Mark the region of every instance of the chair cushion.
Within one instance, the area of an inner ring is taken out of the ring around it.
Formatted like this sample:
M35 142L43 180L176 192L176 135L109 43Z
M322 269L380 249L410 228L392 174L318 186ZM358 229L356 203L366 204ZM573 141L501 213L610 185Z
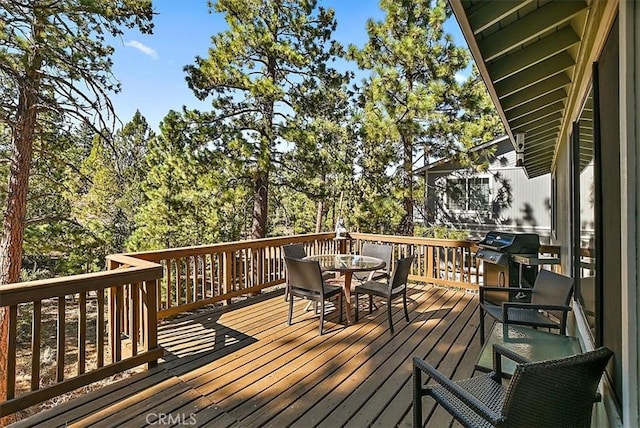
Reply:
M509 308L508 321L509 323L518 324L523 324L542 327L553 327L557 328L559 324L537 310L533 309ZM505 322L506 318L503 313L502 306L493 305L491 304L483 303L482 306L485 312L495 319L501 322Z
M537 310L534 309L508 308L508 321L511 323L525 323L528 325L532 325L546 327L558 327L559 324ZM507 319L506 315L503 319Z
M489 377L491 375L487 374L469 379L453 382L468 392L489 407L496 415L500 415L506 395L506 388ZM428 386L428 395L434 396L435 400L451 413L463 420L466 426L483 427L493 427L493 425L481 417L445 388L439 385Z
M291 287L290 293L298 297L302 297L313 300L320 300L320 296L319 293L310 290L302 289L295 287ZM324 287L324 297L329 298L341 293L342 291L342 287L325 284Z
M362 294L370 294L383 297L387 297L389 285L385 283L374 281L367 281L360 284L355 287L355 292Z

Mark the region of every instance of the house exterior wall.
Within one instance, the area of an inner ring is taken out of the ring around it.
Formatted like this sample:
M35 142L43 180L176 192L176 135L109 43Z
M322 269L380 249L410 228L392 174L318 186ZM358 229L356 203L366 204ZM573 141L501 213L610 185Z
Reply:
M600 76L601 93L606 95L601 103L602 175L602 249L600 255L602 262L602 279L604 286L601 302L608 314L603 317L603 343L616 351L616 357L611 363L615 368L613 374L616 386L610 385L606 388L603 403L596 406L594 426L640 426L640 419L638 387L640 383L638 332L640 327L638 292L640 288L637 269L639 255L638 212L638 192L640 181L637 175L639 146L638 81L640 66L637 50L628 46L638 46L640 9L636 2L620 2L618 27L601 26L599 38L606 39L612 28L621 46L614 52L606 51L596 42L590 56L596 61L619 64L618 81L608 75ZM558 220L554 233L554 243L561 246L563 272L573 276L570 205L571 197L565 198L560 197L554 202ZM553 175L558 187L558 194L571 195L570 174L570 144L563 140L557 149ZM595 347L580 301L575 301L570 333L580 337L586 349ZM591 189L581 186L581 231L588 229L590 220L586 219L582 209ZM574 111L572 121L579 115L580 104L568 106ZM609 392L615 390L621 401L616 404ZM610 105L613 94L620 95L616 105ZM616 116L619 104L619 123L610 116ZM581 177L580 182L591 182L592 179ZM583 173L593 175L588 166ZM611 287L615 284L620 284L620 288Z
M540 234L542 242L549 242L551 235L551 178L550 174L528 179L521 168L516 166L516 153L508 140L498 144L494 154L490 158L488 171L470 174L453 163L446 163L428 170L427 178L428 198L427 196L429 218L436 224L441 224L472 231L472 237L483 237L487 231L496 229L515 232ZM489 178L490 204L486 211L471 211L453 210L448 207L444 182L448 179L455 179L463 176Z

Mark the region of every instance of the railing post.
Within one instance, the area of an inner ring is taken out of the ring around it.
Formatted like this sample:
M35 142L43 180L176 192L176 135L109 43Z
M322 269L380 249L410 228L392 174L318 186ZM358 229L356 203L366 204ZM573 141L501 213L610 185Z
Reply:
M115 330L117 330L116 325L117 324L116 320L117 314L115 300L115 296L113 287L109 287L107 290L107 294L108 330L108 344L111 356L111 363L115 362L116 349L115 336L121 334ZM108 259L107 262L107 270L113 270L118 267L118 263Z
M158 347L158 339L157 300L157 289L159 280L154 280L152 281L145 281L143 287L143 293L142 306L145 332L144 333L144 350L149 351ZM157 359L148 362L148 369L150 369L157 366Z
M426 274L427 278L433 279L434 277L434 247L430 245L427 248L427 270Z
M223 294L229 293L232 287L233 273L233 268L234 252L225 252L223 256ZM231 304L231 299L226 299L227 304Z

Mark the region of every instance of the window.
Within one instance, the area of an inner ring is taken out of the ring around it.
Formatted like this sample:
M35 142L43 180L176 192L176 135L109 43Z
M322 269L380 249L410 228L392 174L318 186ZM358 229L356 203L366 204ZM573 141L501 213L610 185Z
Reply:
M472 177L468 178L451 178L447 179L445 195L447 208L452 211L490 211L491 207L489 178L485 177Z

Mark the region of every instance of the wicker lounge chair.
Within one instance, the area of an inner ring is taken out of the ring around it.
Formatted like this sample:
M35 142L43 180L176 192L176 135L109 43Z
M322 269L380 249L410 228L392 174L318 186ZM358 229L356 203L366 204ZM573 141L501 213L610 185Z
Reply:
M506 324L513 324L558 329L562 335L566 334L566 326L567 314L571 309L569 305L573 288L573 280L568 277L545 270L541 270L537 276L533 288L523 288L522 291L530 294L531 303L521 302L504 302L500 305L493 304L485 298L485 293L493 291L504 291L506 288L479 286L480 342L484 345L484 318L485 312L496 320Z
M593 351L560 359L529 363L516 353L498 345L494 345L494 372L460 381L452 381L418 357L413 358L413 427L422 427L422 396L431 396L465 427L590 427L593 403L600 400L600 395L596 390L612 352L606 348L599 348ZM501 354L519 363L507 387L501 384ZM422 386L421 372L427 373L436 383L432 385Z

